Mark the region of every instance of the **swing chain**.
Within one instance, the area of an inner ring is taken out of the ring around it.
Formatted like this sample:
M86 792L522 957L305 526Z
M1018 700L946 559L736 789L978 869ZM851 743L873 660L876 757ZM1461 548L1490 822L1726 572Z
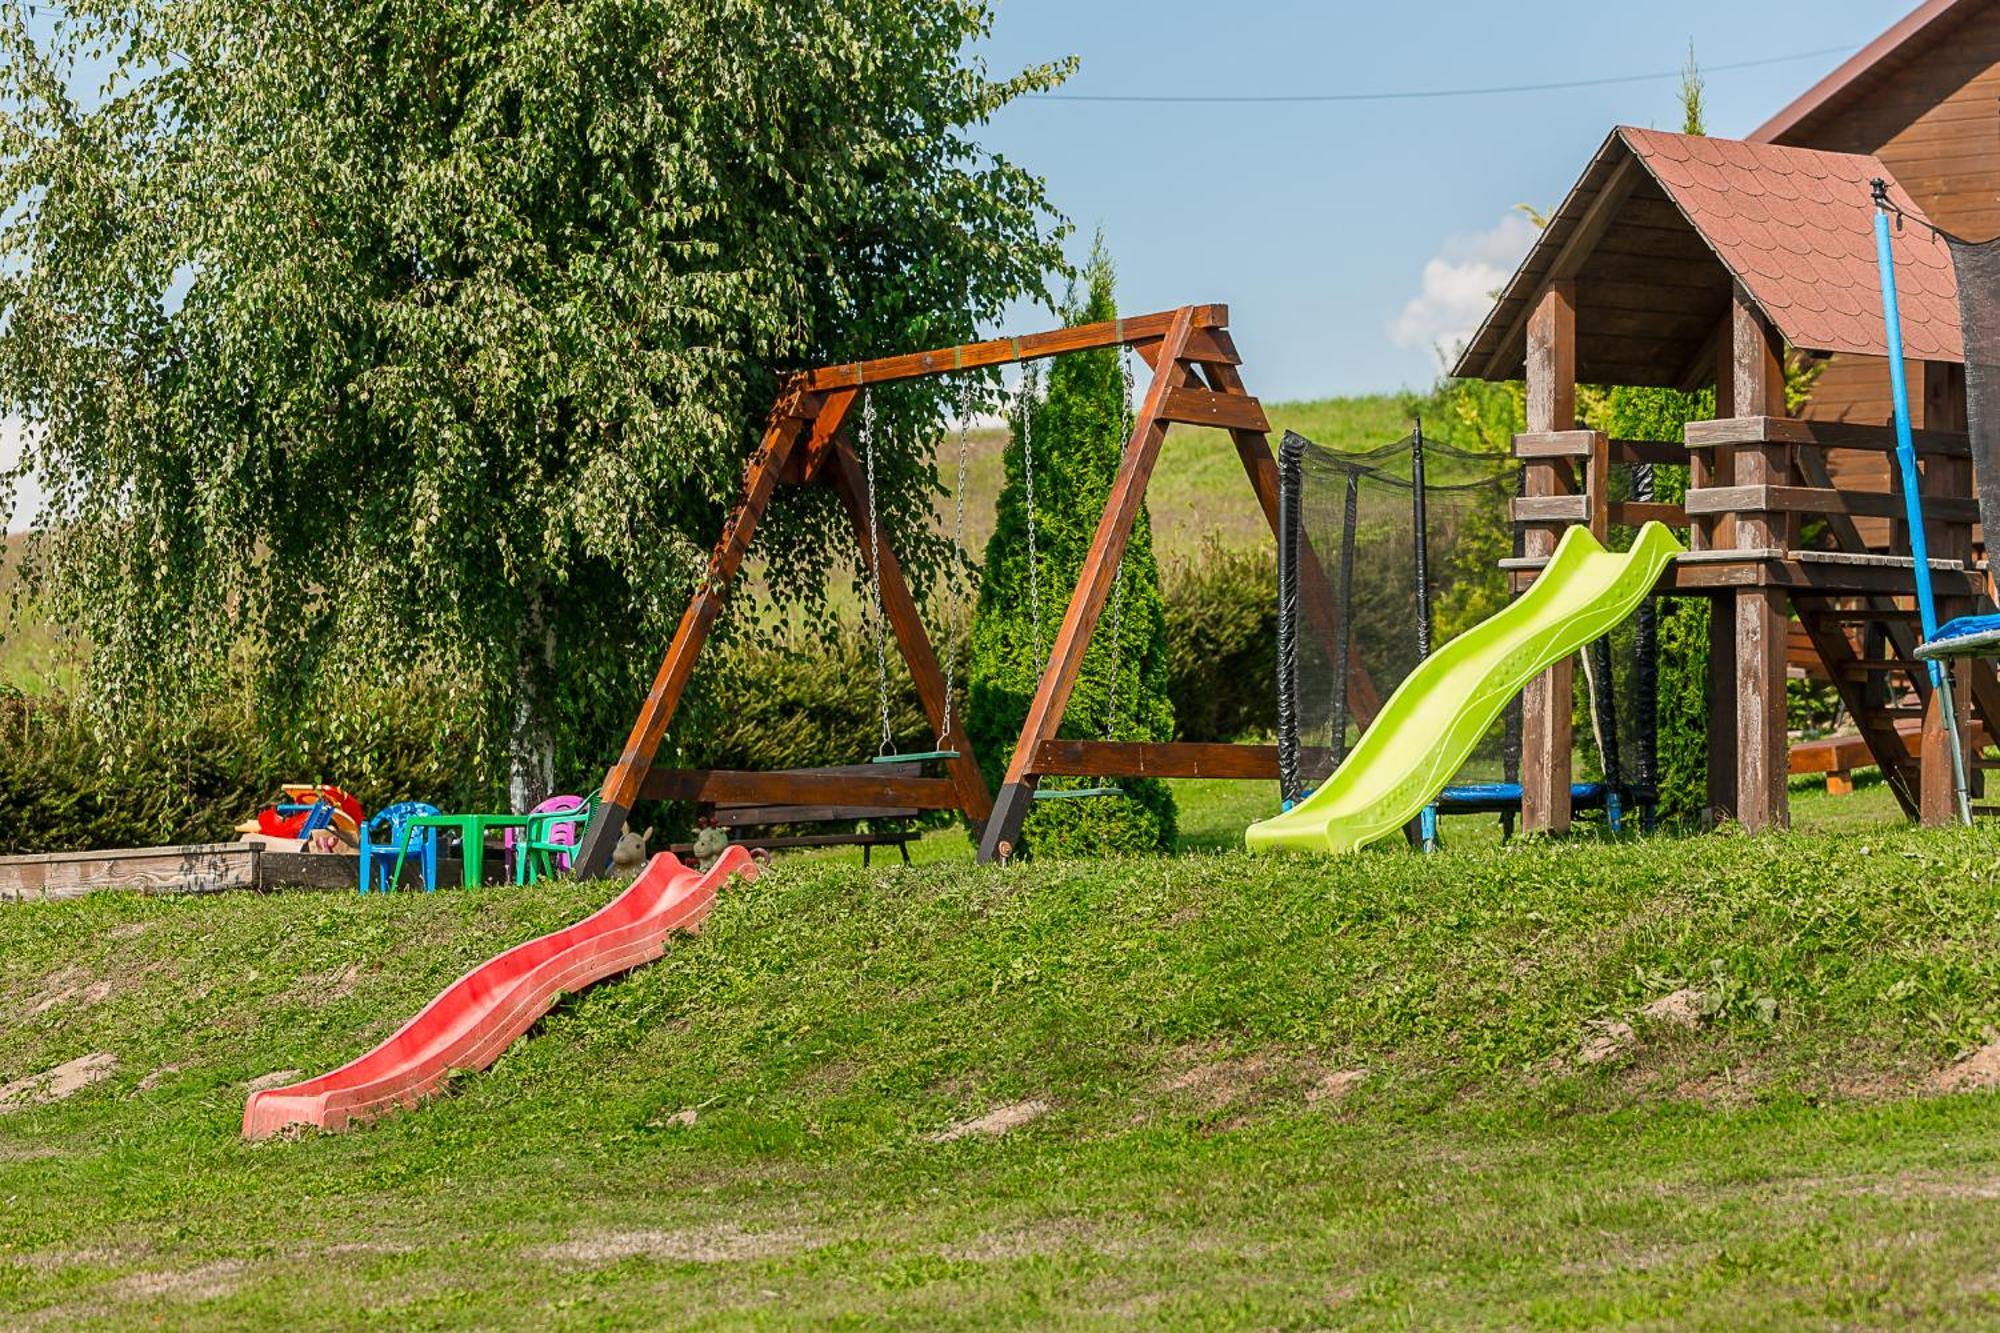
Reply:
M1109 682L1107 687L1104 739L1115 739L1117 693L1122 669L1122 624L1126 586L1124 575L1125 552L1129 549L1130 534L1127 533L1127 547L1122 549L1114 575L1114 589L1112 605L1112 653ZM1133 398L1134 377L1130 344L1121 347L1122 400L1121 405L1121 449L1128 445L1134 421Z
M1033 438L1033 406L1039 375L1037 364L1029 361L1024 367L1021 386L1018 394L1020 425L1023 452L1027 547L1027 570L1035 661L1038 676L1045 668L1041 601L1039 592L1037 539L1036 532L1038 522L1035 496Z
M961 630L963 604L959 580L964 572L957 566L964 561L965 494L969 441L969 421L973 401L972 382L968 379L962 383L960 392L952 559L955 566L947 574L950 620L946 627L946 651L942 724L934 747L941 752L952 748L957 637Z
M872 611L872 632L875 650L880 733L879 756L895 753L890 709L881 568L881 524L877 501L874 406L872 398L864 396L862 428L862 438L865 466L870 554L870 588Z

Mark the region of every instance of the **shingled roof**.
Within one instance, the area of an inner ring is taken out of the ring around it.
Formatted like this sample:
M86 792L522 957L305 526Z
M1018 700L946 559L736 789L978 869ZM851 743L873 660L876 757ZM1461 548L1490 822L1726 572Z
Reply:
M1870 182L1890 175L1874 157L1619 127L1611 133L1504 290L1455 367L1455 375L1502 380L1524 375L1527 315L1549 281L1572 277L1577 285L1577 376L1586 382L1638 385L1692 384L1705 378L1734 283L1738 283L1789 343L1805 351L1885 355L1886 347L1874 251ZM1907 354L1923 360L1963 360L1950 257L1925 227L1909 226L1894 241ZM1913 218L1923 218L1916 204L1891 180L1891 199Z

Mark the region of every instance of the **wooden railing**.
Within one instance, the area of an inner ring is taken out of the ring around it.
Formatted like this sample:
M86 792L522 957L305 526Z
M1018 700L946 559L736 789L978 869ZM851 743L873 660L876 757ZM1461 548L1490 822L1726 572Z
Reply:
M1591 429L1516 434L1513 451L1532 475L1526 495L1511 502L1516 527L1556 530L1582 524L1602 538L1610 526L1657 521L1689 532L1692 550L1796 550L1801 522L1808 517L1826 518L1838 552L1859 555L1881 552L1881 547L1863 541L1854 519L1888 519L1890 526L1889 554L1909 554L1899 470L1891 462L1887 491L1836 485L1826 455L1843 451L1894 453L1897 438L1891 427L1761 416L1689 422L1684 443L1614 439ZM1912 441L1922 464L1923 505L1932 554L1940 560L1967 560L1978 506L1972 494L1969 437L1961 431L1917 430ZM1690 485L1682 504L1609 499L1610 467L1640 463L1692 466ZM1758 454L1757 484L1738 484L1737 455L1754 451Z
M1609 499L1609 471L1612 466L1645 463L1686 465L1688 458L1685 448L1677 443L1614 439L1594 430L1520 433L1513 437L1513 451L1532 475L1527 495L1513 500L1510 512L1517 527L1558 529L1578 525L1588 526L1602 540L1611 525L1638 525L1651 520L1685 529L1690 519L1681 504Z
M1789 550L1798 548L1800 523L1807 517L1825 518L1837 551L1858 556L1880 551L1863 538L1853 519L1889 519L1889 555L1910 554L1900 468L1889 462L1887 491L1836 485L1827 455L1843 452L1894 454L1897 433L1889 426L1757 416L1688 423L1685 429L1687 452L1699 463L1685 501L1696 549L1745 549L1768 544ZM1970 440L1962 431L1916 430L1911 439L1919 457L1922 504L1932 554L1940 560L1969 561L1978 510L1972 491ZM1753 450L1760 455L1762 477L1756 484L1738 484L1737 454ZM1750 541L1748 533L1760 534L1768 541Z

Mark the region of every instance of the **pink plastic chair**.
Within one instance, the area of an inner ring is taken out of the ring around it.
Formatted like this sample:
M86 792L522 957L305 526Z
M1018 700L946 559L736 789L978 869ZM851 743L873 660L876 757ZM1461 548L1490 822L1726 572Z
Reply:
M559 795L550 797L529 811L530 815L564 813L581 809L586 804L583 797L572 795ZM524 831L509 828L504 831L503 854L507 881L515 881L515 847L517 836L525 836ZM582 830L575 824L559 824L550 834L551 840L574 846ZM571 856L558 852L554 857L560 871L567 872L571 869Z

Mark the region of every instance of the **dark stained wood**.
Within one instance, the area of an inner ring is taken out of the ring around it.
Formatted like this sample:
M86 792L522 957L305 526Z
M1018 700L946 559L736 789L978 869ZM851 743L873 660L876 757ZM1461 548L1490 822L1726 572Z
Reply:
M959 370L998 366L1074 352L1160 339L1184 316L1194 330L1227 326L1228 306L1218 304L1197 306L1009 338L995 339L948 348L819 368L802 375L803 388L820 390L881 384Z
M1684 506L1662 502L1612 501L1606 507L1609 523L1636 526L1655 521L1675 528L1688 527L1689 518Z
M1161 414L1163 420L1191 425L1268 433L1270 425L1257 399L1245 395L1215 392L1203 389L1178 388L1168 391Z
M1800 606L1800 619L1822 661L1826 663L1837 692L1904 813L1914 817L1918 811L1916 775L1905 739L1891 722L1871 706L1864 680L1849 668L1859 659L1848 635L1834 622L1818 612L1814 604Z
M805 427L829 409L823 399L795 387L783 393L767 425L762 441L745 465L742 496L728 518L701 583L682 618L622 752L603 780L601 804L581 840L574 861L580 876L601 875L608 866L625 817L636 799L711 629L751 543L757 525L791 453Z
M1736 745L1736 819L1750 831L1788 827L1788 739L1786 727L1786 676L1789 614L1787 596L1778 589L1762 587L1739 590L1735 597ZM1753 410L1761 415L1782 416L1785 404L1780 339L1746 292L1739 289L1732 304L1731 399L1738 411ZM1764 442L1736 447L1736 489L1767 497L1790 489L1789 445ZM1767 506L1737 506L1737 544L1744 547L1789 549L1795 544L1796 520ZM1689 511L1695 513L1700 492L1690 490L1686 500Z
M1972 674L1969 663L1946 663L1944 669L1952 672L1950 692L1956 717L1946 717L1943 692L1933 690L1926 696L1921 736L1919 817L1926 826L1948 826L1959 819L1954 789L1953 736L1965 739L1971 733ZM1969 457L1931 457L1921 462L1920 490L1931 557L1969 564L1973 556L1972 525L1978 518L1976 501L1962 498L1973 494L1973 466ZM1964 428L1966 400L1963 365L1923 363L1912 385L1913 426L1957 431ZM1936 609L1941 622L1975 610L1972 598L1939 596ZM1969 752L1960 749L1959 763L1969 761Z
M1693 451L1764 442L1813 446L1823 449L1868 450L1892 454L1898 445L1892 426L1751 414L1737 417L1689 423L1686 428L1686 449ZM1911 432L1917 454L1970 458L1969 436L1961 431L1918 429Z
M639 795L644 799L689 801L716 805L853 806L907 807L922 810L957 810L959 795L949 779L806 771L772 771L653 769L647 775Z
M916 605L885 530L879 538L880 567L878 573L884 610L934 733L939 733L940 749L956 752L956 758L942 761L959 796L958 807L974 825L983 822L991 812L992 800L969 737L963 733L963 717L954 713L950 734L942 734L946 710L944 679ZM866 483L861 464L843 439L833 446L832 464L835 486L850 516L865 566L873 535L866 499Z
M1037 751L1033 771L1038 775L1071 775L1117 777L1261 779L1277 780L1280 772L1276 745L1183 742L1161 743L1057 739L1042 742Z
M1737 636L1734 612L1734 596L1712 600L1709 628L1708 697L1709 702L1707 772L1708 822L1712 826L1738 817L1739 783L1737 698L1739 685L1736 661Z
M1523 693L1522 827L1529 832L1564 833L1570 826L1573 670L1572 659L1566 658L1529 682ZM1576 427L1575 283L1559 277L1547 285L1527 320L1526 426L1529 433L1568 432ZM1568 489L1557 461L1526 461L1525 486L1528 500L1546 498ZM1524 533L1524 550L1529 557L1549 557L1556 547L1556 532L1531 527Z
M1793 514L1894 517L1904 512L1902 499L1893 495L1785 485L1741 484L1733 486L1688 491L1684 504L1687 514L1701 516L1727 514L1739 514L1739 526L1752 515ZM1942 520L1968 524L1978 517L1976 500L1939 498L1925 500L1926 517L1933 521ZM1745 537L1743 541L1756 543L1759 538Z
M1524 496L1510 500L1510 514L1515 524L1545 526L1558 528L1587 523L1592 516L1589 497L1580 494L1568 495Z

